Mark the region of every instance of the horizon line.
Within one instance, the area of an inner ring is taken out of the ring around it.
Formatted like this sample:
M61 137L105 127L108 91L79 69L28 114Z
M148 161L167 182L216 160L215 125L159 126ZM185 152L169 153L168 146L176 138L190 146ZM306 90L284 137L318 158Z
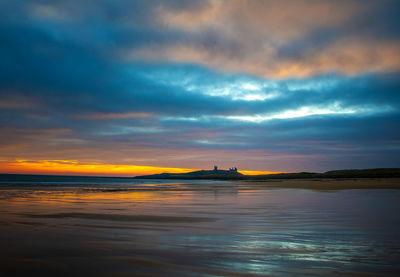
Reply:
M17 159L14 161L1 161L2 169L0 174L13 174L36 175L73 176L104 177L132 177L146 175L165 173L186 173L205 169L170 167L148 166L140 165L118 164L85 163L82 163L76 160L37 160ZM237 170L244 175L252 175L288 173L289 172L262 170L244 170Z

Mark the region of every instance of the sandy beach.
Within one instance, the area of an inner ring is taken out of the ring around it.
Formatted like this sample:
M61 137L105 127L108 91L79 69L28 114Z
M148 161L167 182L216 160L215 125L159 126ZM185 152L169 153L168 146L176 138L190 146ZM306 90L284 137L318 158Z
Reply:
M316 180L288 180L261 182L195 181L188 183L177 180L156 180L141 182L134 180L108 179L103 182L68 178L68 180L16 183L1 182L0 187L0 268L2 276L23 276L34 274L45 276L80 276L84 275L109 276L360 276L397 276L399 272L400 218L398 214L400 194L398 179Z
M297 179L289 180L285 179L279 180L253 181L242 181L243 186L248 186L253 189L257 189L276 188L293 188L300 189L325 190L333 190L356 189L400 189L400 178L356 178L352 179Z

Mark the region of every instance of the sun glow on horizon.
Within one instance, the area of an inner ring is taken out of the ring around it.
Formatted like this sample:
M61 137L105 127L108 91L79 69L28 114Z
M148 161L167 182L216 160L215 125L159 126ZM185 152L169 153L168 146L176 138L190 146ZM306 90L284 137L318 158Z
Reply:
M245 175L264 175L273 174L286 173L284 172L267 171L258 171L242 170L237 170L241 173Z
M165 172L178 173L184 173L192 171L197 169L174 168L136 165L102 164L85 164L75 160L33 160L35 161L18 159L14 162L3 163L1 173L33 174L54 174L77 175L113 176L118 176L125 177L150 174L156 174Z
M186 168L179 168L163 167L138 165L98 164L85 164L75 160L32 160L16 159L18 160L8 162L6 161L1 161L1 169L0 173L5 174L38 174L61 175L77 175L100 176L131 177L141 175L165 173L185 173L199 170L200 169ZM269 174L279 173L281 172L263 171L238 170L239 172L246 175Z

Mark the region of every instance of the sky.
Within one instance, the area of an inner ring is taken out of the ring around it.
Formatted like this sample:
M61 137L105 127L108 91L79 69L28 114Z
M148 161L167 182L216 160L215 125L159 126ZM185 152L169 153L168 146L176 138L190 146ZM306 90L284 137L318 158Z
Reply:
M350 168L400 167L400 22L398 18L400 2L395 0L323 1L317 0L275 1L261 0L197 1L51 0L0 0L0 173L23 173L124 176L166 172L187 172L194 169L210 169L216 163L221 169L235 166L247 173L276 172L322 171Z

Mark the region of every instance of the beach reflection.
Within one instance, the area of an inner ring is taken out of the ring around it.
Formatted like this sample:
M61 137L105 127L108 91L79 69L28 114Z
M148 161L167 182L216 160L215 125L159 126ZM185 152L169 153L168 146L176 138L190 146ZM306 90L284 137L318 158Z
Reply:
M29 273L77 275L90 274L109 276L161 276L306 276L319 275L342 276L396 276L399 271L400 250L400 218L398 214L400 194L398 190L342 190L329 193L302 189L279 189L261 188L233 182L205 182L200 184L180 183L131 184L127 186L75 186L59 187L55 186L23 187L8 186L0 188L1 242L1 266L8 275Z

